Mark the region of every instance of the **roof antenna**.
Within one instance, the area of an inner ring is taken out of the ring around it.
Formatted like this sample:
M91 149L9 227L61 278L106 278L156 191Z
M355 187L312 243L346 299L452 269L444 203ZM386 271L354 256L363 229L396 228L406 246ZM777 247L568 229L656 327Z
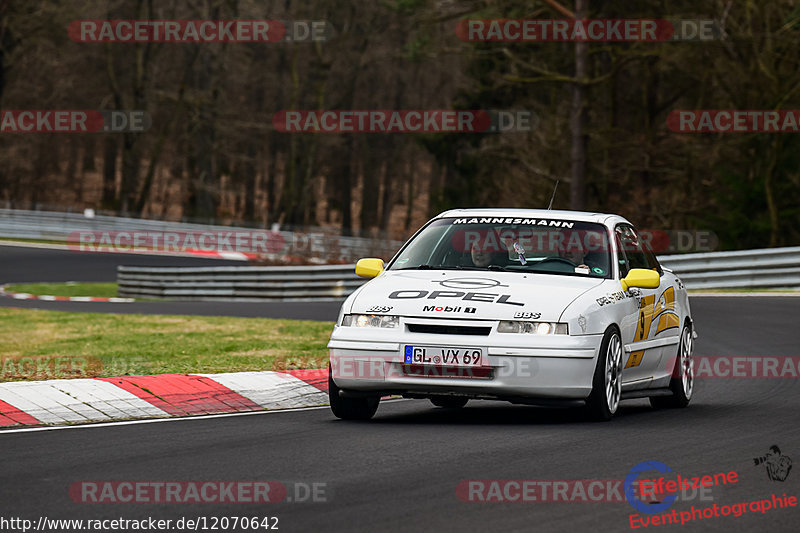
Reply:
M549 204L547 210L551 210L559 182L559 180L556 180L553 193Z

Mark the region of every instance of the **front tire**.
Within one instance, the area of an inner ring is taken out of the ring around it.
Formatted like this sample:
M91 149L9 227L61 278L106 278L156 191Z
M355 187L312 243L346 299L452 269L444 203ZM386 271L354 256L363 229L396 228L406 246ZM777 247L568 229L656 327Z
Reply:
M691 326L687 323L682 331L674 368L673 369L669 387L673 391L673 396L650 397L650 405L655 408L682 408L687 407L690 402L693 393L694 381L694 374L692 354L693 344Z
M622 373L622 352L623 348L619 331L615 326L610 326L606 331L603 338L594 375L592 392L587 400L587 410L590 418L597 421L609 421L617 411L621 395Z
M380 402L380 396L357 398L342 398L339 393L340 389L333 380L331 370L329 365L329 381L328 385L329 399L330 406L333 413L337 418L345 420L370 420L376 412Z

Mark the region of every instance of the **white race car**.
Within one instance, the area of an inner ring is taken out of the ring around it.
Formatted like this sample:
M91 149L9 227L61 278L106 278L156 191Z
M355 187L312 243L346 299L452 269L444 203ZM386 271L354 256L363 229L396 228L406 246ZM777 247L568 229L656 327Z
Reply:
M593 420L610 420L622 399L649 397L652 407L686 407L691 399L694 379L692 365L693 325L685 286L675 274L662 267L631 223L617 215L564 211L508 209L464 209L444 212L427 223L404 245L386 267L381 259L361 259L356 266L358 276L373 278L350 295L344 303L330 341L329 396L333 415L343 419L369 419L375 414L381 397L389 395L430 399L435 406L461 408L471 399L488 399L538 405L584 403Z

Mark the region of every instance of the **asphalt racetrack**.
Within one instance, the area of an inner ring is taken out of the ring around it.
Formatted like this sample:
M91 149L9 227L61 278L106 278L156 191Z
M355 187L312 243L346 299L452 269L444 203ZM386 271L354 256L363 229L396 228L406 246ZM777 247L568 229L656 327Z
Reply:
M346 422L335 419L327 408L148 423L0 433L0 517L84 519L263 516L278 517L279 531L631 531L630 514L641 514L626 502L462 501L457 493L459 482L470 480L623 480L634 465L647 460L660 461L686 477L737 471L738 482L714 488L703 497L676 502L667 512L770 499L774 495L800 496L800 473L796 465L784 481L771 481L764 466L754 462L776 444L787 457L800 461L800 382L797 378L765 379L698 379L692 404L684 410L653 410L645 400L624 401L616 418L608 423L586 423L580 410L543 408L473 401L462 411L441 410L422 400L384 401L371 423ZM694 355L763 356L800 356L800 297L694 298L691 306L699 334ZM120 504L75 503L68 493L73 482L102 481L276 480L285 484L293 501L267 504ZM800 507L699 519L680 525L649 526L657 531L797 531ZM300 303L291 310L335 320L335 310L320 312L316 303ZM314 482L321 490L316 501L296 501ZM15 269L6 264L4 248L0 282L10 282Z
M244 266L246 262L204 258L112 253L77 253L72 251L2 245L0 249L0 284L46 282L115 282L117 265L142 266ZM48 301L0 298L0 307L34 308L64 311L121 313L126 314L167 314L279 318L336 321L341 302L248 302L161 302L155 301L123 303Z
M80 282L116 282L116 269L118 265L140 266L241 266L247 264L241 261L184 256L141 254L77 252L65 249L57 249L10 245L3 243L0 247L0 284L10 283L59 282L75 281Z

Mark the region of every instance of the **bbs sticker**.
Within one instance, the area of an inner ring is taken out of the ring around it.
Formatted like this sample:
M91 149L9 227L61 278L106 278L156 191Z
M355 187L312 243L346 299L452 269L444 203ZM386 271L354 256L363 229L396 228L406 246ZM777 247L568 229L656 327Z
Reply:
M365 312L370 313L386 313L390 311L394 308L391 306L379 306L377 305L370 308Z
M538 319L541 317L541 313L525 312L517 312L514 314L514 318L529 319Z

